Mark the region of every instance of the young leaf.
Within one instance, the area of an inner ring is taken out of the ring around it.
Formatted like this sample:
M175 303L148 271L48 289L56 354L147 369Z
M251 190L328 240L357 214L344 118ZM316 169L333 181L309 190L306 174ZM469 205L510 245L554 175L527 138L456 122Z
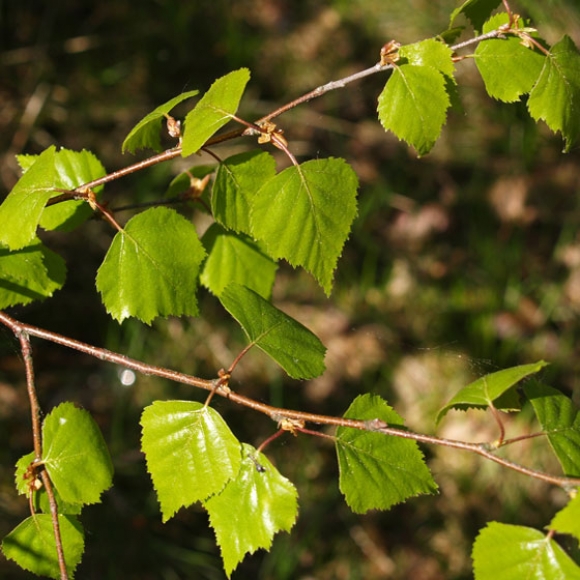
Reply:
M450 77L454 74L455 68L452 58L453 53L450 47L443 43L435 39L427 39L413 44L402 46L399 51L400 57L407 59L407 64L417 66L429 66L441 72L445 75Z
M231 573L241 561L246 553L252 553L261 548L268 550L271 546L273 537L278 531L290 531L296 520L298 508L297 501L297 492L293 484L281 475L265 456L249 445L243 443L243 459L237 476L228 483L221 493L215 495L204 502L221 551L226 574L229 578Z
M379 119L386 131L390 130L400 139L405 141L414 147L419 155L427 154L434 145L440 134L446 119L447 110L451 102L446 88L447 84L447 77L437 68L427 65L400 64L396 66L379 97L378 104Z
M45 576L58 580L61 576L57 556L56 545L51 516L47 514L37 514L26 519L7 535L2 542L2 550L7 558L13 560L22 568L39 576ZM73 578L75 569L81 561L84 550L84 533L81 525L74 517L58 515L59 525L66 566L69 578Z
M210 496L222 491L227 482L236 476L240 468L241 458L241 445L217 411L200 403L185 401L156 401L144 410L141 420L142 430L142 449L146 456L147 468L152 478L161 509L164 522L170 519L178 509L206 499Z
M57 179L57 171L55 165L55 147L51 146L38 156L34 164L26 171L0 206L0 243L12 250L17 250L25 247L34 239L39 221L46 203L53 193Z
M66 267L62 258L41 244L38 239L34 239L31 244L13 252L0 246L0 309L19 304L27 304L35 300L41 300L50 296L64 285L66 274Z
M437 487L415 441L386 435L380 433L343 427L339 427L336 436L336 447L339 465L339 486L350 508L356 513L364 513L372 509L384 510L413 496L436 493ZM404 421L386 402L376 395L366 394L357 397L350 406L344 416L348 418L363 420L379 419L393 426L404 426Z
M525 395L531 403L543 430L547 435L549 441L566 475L574 477L580 477L580 415L570 398L555 389L539 383L534 382L524 387Z
M117 233L98 272L96 282L107 311L120 322L133 315L148 324L157 316L182 315L196 315L198 311L195 294L200 266L205 256L205 252L193 225L173 210L160 207L147 210L133 217L122 231Z
M483 23L488 19L492 11L499 5L501 0L465 0L463 4L452 12L450 19L450 27L458 15L463 13L471 22L475 30L479 31L482 30Z
M474 545L472 555L474 563L475 580L500 580L545 579L580 580L580 569L556 542L539 531L528 527L503 524L496 522L492 522L479 533Z
M519 410L520 406L518 395L512 387L525 378L538 372L549 363L542 361L535 363L513 367L483 376L462 389L439 411L436 422L440 422L450 409L466 410L470 408L485 409L493 404L496 409L507 411L512 410Z
M181 94L173 98L156 108L137 123L129 133L122 144L122 153L126 152L135 153L137 150L149 148L155 151L161 151L161 144L160 135L163 121L171 110L181 102L198 94L198 90L192 90Z
M550 523L549 529L562 534L569 534L574 536L580 542L580 494L577 494L564 508L557 513Z
M278 309L254 291L238 284L231 284L224 289L219 298L223 306L239 322L251 343L270 355L292 378L303 379L318 377L325 370L324 359L326 349L317 337L305 327Z
M546 57L530 48L523 46L520 39L514 36L508 36L501 39L497 38L484 41L479 43L475 51L475 63L484 81L488 94L493 98L506 102L515 102L524 94L529 93L539 76ZM485 24L483 32L489 32L498 28L509 21L509 15L502 13L493 17Z
M163 197L170 198L182 195L192 188L192 179L202 179L216 170L216 165L198 165L192 167L176 176L170 183ZM209 195L207 200L205 199L208 189L207 187L203 193L202 198L209 203Z
M97 425L88 412L77 408L71 403L62 403L51 411L43 423L43 462L58 493L65 502L80 504L90 504L99 502L101 494L112 485L113 467L107 446Z
M262 185L276 175L276 167L274 158L271 154L261 151L249 151L230 157L220 164L216 176L212 192L212 211L215 219L227 228L252 235L250 223L250 212L255 195Z
M564 151L568 152L577 141L580 136L580 117L577 113L580 109L580 54L573 42L567 35L552 47L549 55L545 60L539 79L531 91L528 101L528 109L532 117L536 120L544 120L552 131L561 133L566 143Z
M210 137L231 120L232 116L236 113L240 101L250 76L249 69L243 68L232 72L216 80L195 107L185 118L185 127L182 142L182 156L188 156L197 152Z
M253 236L264 242L268 254L274 258L285 258L292 266L302 266L313 274L326 293L330 294L334 270L356 214L356 194L358 182L355 174L343 159L312 159L297 167L291 166L263 185L252 202L251 225Z
M237 283L252 289L266 299L270 296L275 277L277 265L273 260L264 254L256 243L248 237L242 234L238 234L225 230L218 224L212 224L203 237L202 241L206 248L208 257L204 264L200 278L201 283L218 296L229 283Z

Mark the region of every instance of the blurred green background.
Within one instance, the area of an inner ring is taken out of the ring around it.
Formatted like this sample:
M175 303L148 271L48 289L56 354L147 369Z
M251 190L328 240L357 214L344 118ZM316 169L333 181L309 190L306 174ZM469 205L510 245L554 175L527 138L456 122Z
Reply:
M327 373L309 384L290 381L258 351L248 355L236 371L234 389L273 404L330 414L342 414L357 394L372 391L385 397L415 430L433 434L435 413L456 390L478 376L512 365L545 359L552 363L541 379L578 399L580 282L580 148L563 156L561 139L528 119L524 104L506 105L489 100L472 61L457 65L462 109L454 110L434 151L422 159L381 129L375 115L376 99L386 78L376 76L299 107L279 120L298 158L345 156L361 180L359 214L339 265L334 293L328 300L309 276L282 265L274 291L275 303L310 327L328 347ZM152 108L185 90L206 89L217 76L246 65L253 74L240 114L251 120L316 87L376 63L381 46L392 37L405 45L444 31L456 1L301 0L179 1L175 0L11 1L0 2L0 200L19 178L15 154L40 152L50 144L93 151L111 171L136 159L120 153L121 142L134 124ZM351 514L339 493L334 449L324 441L287 435L266 448L270 458L299 489L301 513L292 534L277 536L272 551L249 556L234 574L233 579L462 579L471 577L469 553L476 532L490 519L543 527L566 498L553 489L455 451L424 449L442 494L413 500L386 513ZM202 400L205 394L145 376L124 387L120 370L48 343L35 342L39 394L45 411L64 400L76 401L94 414L110 444L116 468L115 487L104 495L103 504L84 510L87 552L76 577L86 579L224 579L215 540L202 510L193 506L163 526L139 445L139 414L150 401L175 397ZM105 223L91 222L76 233L44 235L47 245L67 258L68 284L48 302L10 310L22 320L147 361L207 377L228 366L245 342L212 295L200 290L201 319L157 321L152 328L131 320L119 326L105 314L94 286L94 276L113 235ZM27 505L13 488L13 463L32 448L22 363L10 333L0 328L0 535L4 535L26 515ZM567 32L580 45L580 9L576 0L518 1L513 10L531 18L550 44ZM177 161L113 182L104 195L114 205L160 199L172 177L188 166ZM214 402L240 439L258 445L273 432L272 422L221 400ZM489 415L451 413L436 433L473 442L498 436ZM511 452L522 463L555 472L559 469L541 440L531 440ZM530 412L507 420L510 436L534 430ZM256 146L248 138L218 150L221 157ZM0 578L30 577L0 558ZM203 217L193 216L200 230L208 226Z

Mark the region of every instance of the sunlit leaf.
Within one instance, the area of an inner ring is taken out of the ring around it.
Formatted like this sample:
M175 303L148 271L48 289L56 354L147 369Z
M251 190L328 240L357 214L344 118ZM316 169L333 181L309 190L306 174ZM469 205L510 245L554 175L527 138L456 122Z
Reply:
M57 579L61 578L57 556L56 545L51 516L47 514L37 514L26 519L7 535L2 542L2 551L7 558L14 561L22 568L36 575ZM84 550L84 533L81 525L74 517L59 515L58 518L63 549L67 571L70 579L74 577L74 572L81 560Z
M216 80L195 107L186 117L182 143L182 155L187 156L197 152L210 137L230 121L236 111L250 76L249 69L243 68L232 72Z
M120 323L126 318L133 316L148 324L157 316L182 315L196 315L198 311L196 296L197 281L200 265L206 255L193 225L172 209L157 207L144 211L131 219L123 230L117 233L98 272L97 286L107 310Z
M210 518L210 523L216 534L217 541L220 547L226 573L228 578L247 553L252 553L261 548L268 550L271 546L274 535L280 531L290 531L295 522L298 510L296 489L292 483L281 475L265 456L249 445L244 444L241 467L236 477L230 481L220 493L213 496L204 503Z
M173 108L183 101L197 95L200 91L192 90L181 94L161 105L148 114L135 125L123 142L122 147L122 153L128 151L132 153L140 149L144 149L148 148L157 151L161 151L161 141L160 137L162 128L162 123Z
M452 13L450 19L450 26L452 25L457 16L463 13L471 22L475 30L481 31L484 23L489 17L494 9L499 5L501 0L466 0L456 9Z
M87 411L77 408L71 403L62 403L51 411L43 423L43 462L55 487L64 501L73 503L90 504L99 502L102 493L112 485L113 467L107 446L96 423Z
M400 57L406 59L407 64L418 66L429 66L439 71L448 76L452 76L455 71L455 66L452 59L453 53L450 47L440 41L433 39L427 39L416 43L402 46L399 51Z
M336 444L339 466L339 485L349 507L356 513L364 513L372 509L385 510L416 495L436 493L437 487L415 441L374 432L343 427L339 427L336 436ZM357 396L345 414L345 418L364 420L380 419L390 426L404 426L404 421L386 402L376 395L367 394Z
M580 580L580 569L555 541L537 530L526 527L491 522L479 534L474 545L472 555L474 566L475 580L520 580L524 579L545 580Z
M270 296L275 277L277 264L262 252L257 243L247 236L223 229L219 224L212 224L205 233L202 240L208 254L208 257L204 264L200 278L202 284L218 296L229 283L237 283L252 289L265 298Z
M274 157L265 151L249 151L230 157L220 164L217 173L212 192L212 208L215 219L227 228L237 232L252 233L250 223L250 212L253 200L261 186L276 175L276 167Z
M304 326L275 307L257 293L252 290L236 284L232 284L224 289L219 298L226 310L239 322L252 344L264 351L278 363L291 377L299 379L313 378L319 376L325 370L324 359L326 349L317 337Z
M148 470L152 478L161 508L163 521L167 521L182 507L187 507L198 501L206 500L210 496L222 491L227 482L236 476L240 468L241 458L241 445L217 411L200 403L185 401L156 401L144 410L141 420L142 430L142 449L146 457Z
M519 399L516 391L512 389L517 383L529 376L538 372L549 363L542 361L535 363L513 367L483 376L460 390L439 412L437 418L437 424L445 416L450 409L466 410L472 408L485 409L493 405L497 409L506 411L519 410L520 406Z
M505 102L514 102L532 89L539 76L546 57L539 53L522 45L521 40L515 36L505 36L507 37L487 40L478 44L475 53L475 63L484 81L488 94L492 97ZM508 14L502 13L491 18L484 26L484 33L498 28L509 21Z
M547 435L549 441L566 475L573 477L580 477L580 414L570 398L554 388L535 382L524 387L524 393L531 403L542 429Z
M5 308L18 304L27 304L35 300L41 300L51 296L64 285L66 274L66 267L62 258L41 244L38 239L33 239L32 243L14 252L0 246L0 308Z
M544 120L552 131L561 133L565 141L565 152L569 151L578 140L580 136L580 81L580 54L574 43L568 36L564 36L562 40L553 46L548 57L544 61L544 65L539 78L532 90L528 102L528 108L531 115L535 120Z
M331 292L334 270L356 214L356 195L358 180L352 169L341 159L313 159L298 166L291 166L263 185L252 202L251 227L254 237L264 242L267 253L275 259L282 258L294 266L302 266L314 276L327 294Z
M557 513L550 523L548 528L557 532L558 533L573 535L580 542L580 494L576 494L564 508Z

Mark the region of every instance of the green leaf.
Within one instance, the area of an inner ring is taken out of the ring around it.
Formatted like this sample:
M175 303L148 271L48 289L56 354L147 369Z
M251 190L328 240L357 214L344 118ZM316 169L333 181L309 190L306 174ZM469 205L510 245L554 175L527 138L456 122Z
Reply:
M46 203L53 193L57 179L57 171L55 165L55 147L51 146L38 156L36 161L19 180L0 207L0 244L7 246L12 250L17 250L29 245L35 237L37 227Z
M303 379L318 377L325 370L324 357L326 349L317 337L305 327L278 309L254 291L237 284L230 284L221 294L219 298L225 308L239 323L250 340L251 346L255 345L272 357L292 378Z
M2 542L2 550L7 558L16 562L20 567L37 575L57 579L61 578L51 517L47 514L37 514L26 519L7 535ZM74 578L74 572L81 560L84 550L84 533L81 525L74 517L58 515L61 538L66 566L70 578Z
M552 131L561 133L566 143L564 151L568 152L577 141L580 136L580 116L578 112L580 108L580 54L573 42L568 36L564 36L562 40L553 46L549 55L545 60L539 79L530 94L528 101L528 108L531 115L535 120L544 120Z
M483 376L460 390L439 412L436 421L440 422L450 409L466 410L470 408L485 409L493 404L496 409L507 411L520 409L519 398L515 390L510 391L517 383L529 376L538 372L549 363L542 361L535 363L513 367Z
M15 251L0 247L0 309L19 304L27 304L35 300L41 300L51 296L64 285L66 274L66 267L62 258L41 244L39 240L35 238L30 245Z
M493 10L499 5L501 0L466 0L463 4L452 12L450 19L450 27L457 17L457 16L463 13L471 22L475 30L480 31L484 23L489 17Z
M243 68L232 72L216 80L195 107L185 118L185 128L182 141L182 155L187 156L197 152L212 135L229 122L236 112L247 83L250 77L249 69Z
M77 408L71 403L62 403L51 411L43 423L43 462L55 487L64 501L72 503L90 504L99 502L102 493L112 485L113 467L107 446L97 425L88 412Z
M266 299L270 296L278 264L262 252L258 244L245 235L227 231L217 224L212 224L205 233L202 240L208 254L208 258L204 264L200 278L201 283L216 295L221 294L225 287L231 283L237 283L252 289Z
M264 242L267 253L275 259L284 258L293 266L302 266L314 276L327 294L331 291L334 270L356 214L356 193L358 182L355 173L342 159L316 159L286 169L263 185L256 195L252 205L251 226L254 237Z
M546 57L539 53L522 45L521 40L514 36L508 36L502 39L497 38L484 41L479 43L475 52L475 63L484 81L488 94L493 98L506 102L515 102L524 94L529 93L539 77ZM502 13L491 18L484 26L484 33L492 31L509 22L508 14Z
M170 198L182 195L192 188L192 178L197 179L202 179L207 175L213 173L216 169L216 165L198 165L192 167L176 176L170 183L165 193L165 197ZM207 187L202 196L205 202Z
M580 415L570 398L566 396L559 391L548 386L534 382L524 387L525 395L531 403L542 429L547 435L549 441L560 463L565 474L572 477L580 477Z
M577 493L565 507L557 513L550 523L549 529L557 532L557 533L573 535L580 542L580 494Z
M415 441L374 432L343 427L339 427L336 436L336 446L339 465L339 485L349 507L356 513L364 513L372 509L384 510L413 496L436 493L437 487ZM343 417L362 420L380 419L391 426L404 426L404 421L387 403L378 396L370 394L357 396Z
M539 531L534 529L525 527L492 522L479 533L474 545L472 555L474 563L475 580L520 580L524 579L551 580L580 580L580 569L556 542Z
M447 77L441 72L440 68L429 65L401 64L396 66L379 97L378 104L379 119L385 130L391 131L400 139L405 141L415 148L420 156L429 152L438 138L446 119L447 110L451 103L447 88Z
M241 458L241 445L218 412L197 402L181 401L157 401L144 410L141 420L142 430L142 449L146 456L148 470L152 478L161 508L163 521L167 521L182 507L186 507L222 491L227 482L236 476L240 468Z
M407 64L417 66L429 66L441 72L445 75L451 77L455 71L455 66L452 59L453 52L449 46L435 39L427 39L413 44L402 46L399 51L400 57L407 60Z
M261 548L268 550L271 546L273 537L278 531L290 531L296 520L298 508L297 501L297 492L293 484L281 475L265 456L249 445L243 443L243 457L240 469L236 477L227 484L223 491L204 502L210 518L210 523L216 534L217 542L220 546L226 574L228 578L247 552L252 553Z
M196 315L198 311L196 296L197 280L201 263L206 255L193 225L172 209L157 207L145 211L132 218L123 230L117 233L97 274L97 286L107 310L119 322L133 315L148 324L157 316L182 315Z
M57 174L57 179L54 185L58 189L72 190L84 184L88 183L105 175L106 171L102 164L94 154L87 150L77 151L68 150L64 148L55 153L55 167ZM85 200L71 200L44 208L39 224L43 229L50 230L70 231L88 219L93 215L93 210ZM95 188L94 192L98 194L102 189L102 185L100 188Z
M159 106L143 118L133 128L125 139L122 145L122 153L128 151L134 154L137 150L148 148L157 151L161 151L161 144L160 135L163 121L172 109L184 100L194 97L200 92L196 90L192 90L179 95Z
M227 228L252 235L250 223L250 212L254 198L262 185L276 175L276 165L273 156L266 152L258 151L249 151L230 157L220 164L216 176L212 192L212 211L215 219Z

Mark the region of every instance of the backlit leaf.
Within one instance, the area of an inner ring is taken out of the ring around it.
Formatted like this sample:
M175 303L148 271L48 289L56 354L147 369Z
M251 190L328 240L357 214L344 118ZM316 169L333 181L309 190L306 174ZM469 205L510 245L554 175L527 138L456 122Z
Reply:
M544 120L552 131L561 133L565 141L565 152L569 151L578 140L580 136L580 83L580 54L574 43L568 36L564 36L562 40L553 46L548 57L544 61L544 65L539 78L532 90L528 102L528 108L531 115L535 120Z
M433 39L427 39L416 43L402 46L399 51L400 57L406 59L408 64L416 66L429 66L437 70L450 77L454 74L455 68L452 58L453 53L450 47L440 41Z
M51 517L49 514L37 514L26 519L7 535L2 542L2 551L7 558L13 560L22 568L36 575L57 579L61 578ZM73 578L75 569L81 561L84 550L84 533L81 525L74 517L59 515L58 517L64 556L69 578Z
M314 276L327 294L331 291L334 270L356 214L356 193L358 182L355 174L343 159L312 159L298 166L289 167L264 184L252 202L251 227L254 237L264 242L267 253L275 259L284 258L293 266L302 266Z
M458 15L463 13L471 22L475 30L481 31L484 23L489 17L494 9L499 5L501 0L465 0L463 4L452 12L450 19L450 26L454 21Z
M547 435L549 441L560 463L565 474L572 477L580 477L580 414L570 398L559 391L543 384L534 382L524 387L524 393L531 403L542 429Z
M212 224L205 233L202 240L208 254L208 257L204 264L200 278L201 283L216 295L220 295L224 288L231 283L237 283L252 289L265 298L270 296L275 277L277 264L262 252L257 243L247 236L223 229L219 224Z
M557 513L550 523L549 528L559 533L573 535L580 542L580 494L576 494L564 508Z
M247 553L252 553L261 548L268 550L271 546L274 535L280 531L290 531L296 520L298 510L296 489L292 483L281 475L265 456L250 445L244 444L241 467L236 477L228 482L224 490L204 502L221 551L225 570L228 577Z
M141 420L142 430L142 449L146 457L148 470L152 478L161 508L163 521L167 521L182 507L186 507L222 491L227 482L236 476L240 468L241 458L241 445L217 411L200 403L185 401L156 401L144 410Z
M510 390L519 382L529 376L538 372L548 364L543 361L535 363L513 367L483 376L460 390L439 412L437 418L437 423L445 416L450 409L466 410L470 408L485 409L493 404L496 409L507 411L519 410L520 406L518 395L515 390Z
M251 289L232 283L221 294L219 298L225 308L240 324L251 342L270 356L292 377L299 379L313 378L319 376L325 370L324 359L326 349L317 337L304 326L278 309Z
M101 494L112 485L113 467L107 446L97 425L88 412L77 408L71 403L62 403L51 411L43 423L43 462L55 487L64 501L73 503L90 504L100 501Z
M123 230L117 233L98 272L97 286L107 310L120 323L126 318L133 316L148 324L157 316L182 315L196 315L198 311L196 296L197 281L200 265L206 255L193 225L172 209L157 207L144 211L131 219Z
M249 69L243 68L232 72L216 80L195 107L186 117L182 143L182 155L187 156L197 152L212 135L229 122L236 111L250 76Z
M539 531L531 528L492 522L479 533L474 545L472 555L474 566L475 580L520 580L524 579L545 580L580 580L580 569L556 542Z
M181 94L161 105L148 114L135 125L123 142L122 147L122 153L128 151L132 153L140 149L144 149L148 148L157 151L161 151L161 141L160 136L163 122L172 109L184 100L194 97L200 92L196 90L192 90Z
M343 427L339 427L336 436L336 444L339 466L339 485L349 507L356 513L364 513L372 509L387 510L392 506L414 496L435 493L438 488L415 441L374 432ZM404 426L404 421L386 402L376 395L367 394L357 396L345 414L345 418L364 420L380 419L391 426Z

